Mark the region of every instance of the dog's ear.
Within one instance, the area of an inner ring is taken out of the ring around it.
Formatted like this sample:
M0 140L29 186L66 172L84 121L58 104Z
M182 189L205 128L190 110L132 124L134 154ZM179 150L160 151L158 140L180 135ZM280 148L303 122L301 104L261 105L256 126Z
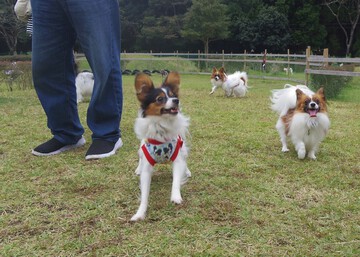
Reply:
M299 89L296 89L296 97L298 101L301 97L302 97L304 93Z
M135 78L135 85L136 95L139 101L142 102L145 100L147 94L153 89L154 89L154 86L152 81L148 75L144 73L138 73Z
M215 67L213 67L212 72L212 73L216 73L217 72L217 68Z
M225 73L225 68L223 67L222 67L218 70L220 71L218 72Z
M170 88L173 93L174 93L177 97L179 93L180 83L180 77L179 73L175 72L170 72L164 82L163 86L168 87Z
M321 97L324 102L326 102L326 96L325 98L324 88L322 87L320 87L316 93L317 94Z

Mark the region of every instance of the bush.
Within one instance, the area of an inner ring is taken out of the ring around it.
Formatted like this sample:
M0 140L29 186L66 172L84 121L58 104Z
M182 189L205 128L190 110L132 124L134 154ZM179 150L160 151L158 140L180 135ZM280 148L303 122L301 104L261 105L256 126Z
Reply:
M341 91L352 79L352 77L348 76L323 75L321 74L312 74L311 77L311 86L316 92L320 87L324 87L325 91L325 94L328 99L335 98L338 96ZM348 71L354 71L355 68L354 65L345 65L341 67L338 67L330 66L319 68L323 70Z

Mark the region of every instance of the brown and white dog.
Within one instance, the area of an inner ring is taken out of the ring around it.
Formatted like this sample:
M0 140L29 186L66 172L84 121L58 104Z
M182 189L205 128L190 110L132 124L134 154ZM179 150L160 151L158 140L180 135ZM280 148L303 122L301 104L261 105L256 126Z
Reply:
M321 88L315 93L307 87L303 85L292 86L287 84L283 89L273 90L271 99L272 103L271 108L279 114L279 118L276 125L282 144L282 151L285 152L289 151L286 140L288 135L295 147L299 159L304 159L307 153L308 158L315 160L317 156L315 156L321 142L325 138L330 126L330 122L327 111L326 101L323 88Z
M229 97L233 95L233 96L238 97L244 97L246 94L248 90L248 84L247 86L248 80L247 73L245 72L236 71L235 73L228 75L226 73L224 68L222 66L219 70L215 67L213 67L211 78L212 89L210 93L210 95L214 93L217 88L221 86L224 91L226 96Z
M149 76L143 73L136 74L135 83L136 94L141 106L139 115L135 122L135 132L137 136L141 141L139 152L139 163L135 173L140 176L140 182L141 198L140 205L136 213L131 219L131 221L143 220L146 215L150 190L151 179L154 169L154 164L172 161L173 170L172 174L173 178L170 202L177 204L181 204L183 200L180 191L181 185L183 185L191 175L187 165L186 159L188 155L188 151L185 141L189 125L189 119L181 114L179 104L179 97L180 77L178 73L174 72L170 72L167 76L163 84L159 87L155 88L152 81Z

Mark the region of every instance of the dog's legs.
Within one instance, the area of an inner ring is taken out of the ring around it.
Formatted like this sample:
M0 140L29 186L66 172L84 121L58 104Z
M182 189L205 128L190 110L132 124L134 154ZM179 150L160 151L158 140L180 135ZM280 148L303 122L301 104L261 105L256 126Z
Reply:
M181 186L185 184L188 180L189 177L191 177L191 173L187 166L186 167L185 175L182 179L181 182Z
M173 179L171 195L171 202L173 202L176 204L181 204L183 200L182 201L181 193L180 191L182 182L186 176L187 174L185 173L190 172L187 168L186 161L180 156L178 156L177 160L174 161L173 166Z
M278 131L282 145L282 152L288 152L289 150L287 146L287 139L285 130L285 126L281 119L282 118L279 118L276 125L276 128Z
M137 167L135 171L136 176L137 175L140 175L141 171L142 159L142 155L143 155L141 150L138 151L139 158L139 162Z
M315 151L312 149L310 152L309 150L308 157L309 158L313 160L316 160Z
M150 192L151 179L153 171L153 167L147 162L142 160L141 164L140 181L140 186L141 196L140 205L136 213L131 219L131 221L137 221L142 220L145 218L148 205L149 194Z
M298 158L300 159L304 159L306 154L306 150L304 142L300 141L297 141L297 143L294 143L295 147L296 150L298 154Z
M213 86L211 92L208 94L210 95L214 93L217 88L217 86Z
M319 145L317 144L313 146L309 151L307 156L309 156L307 157L313 160L316 160L316 156L315 155L317 151Z

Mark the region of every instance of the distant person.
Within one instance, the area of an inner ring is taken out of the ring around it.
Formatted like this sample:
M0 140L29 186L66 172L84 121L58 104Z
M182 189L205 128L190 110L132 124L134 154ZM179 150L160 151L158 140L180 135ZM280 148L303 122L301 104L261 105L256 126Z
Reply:
M92 142L85 156L86 160L103 158L113 155L122 145L120 126L123 102L122 81L120 66L120 29L119 4L117 0L89 0L85 1L69 0L31 0L33 25L32 44L32 69L34 86L47 117L47 124L54 137L33 149L32 154L39 156L47 156L57 154L67 150L83 146L85 144L84 129L80 122L77 106L73 48L77 39L81 47L94 74L95 79L93 92L87 113L87 123L92 132Z

